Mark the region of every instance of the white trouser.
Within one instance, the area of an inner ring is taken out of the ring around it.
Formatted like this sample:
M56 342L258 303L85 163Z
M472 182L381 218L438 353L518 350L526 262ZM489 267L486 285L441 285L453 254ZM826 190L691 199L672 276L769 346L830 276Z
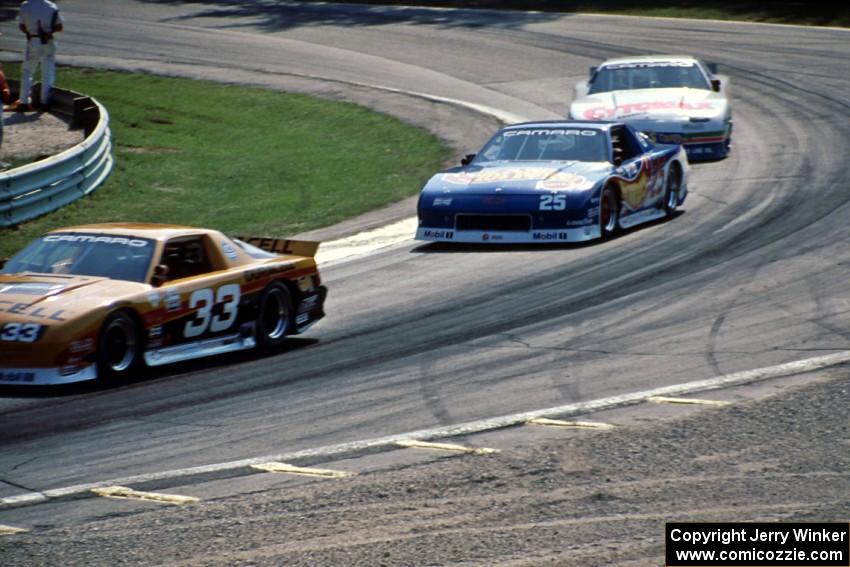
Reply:
M38 37L29 38L27 43L24 62L22 66L21 93L19 98L22 104L31 104L30 93L33 78L39 64L42 66L41 96L40 100L43 105L49 103L50 94L55 78L55 54L56 50L55 41L51 40L46 44L42 44Z

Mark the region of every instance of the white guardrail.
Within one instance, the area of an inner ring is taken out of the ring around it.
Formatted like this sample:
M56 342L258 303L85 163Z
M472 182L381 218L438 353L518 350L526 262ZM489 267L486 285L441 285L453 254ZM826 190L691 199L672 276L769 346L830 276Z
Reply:
M0 174L0 227L14 226L53 211L91 193L106 179L113 167L112 148L108 111L94 99L64 89L53 89L51 112L68 115L71 119L71 127L84 127L85 137L83 142L52 157L10 170Z

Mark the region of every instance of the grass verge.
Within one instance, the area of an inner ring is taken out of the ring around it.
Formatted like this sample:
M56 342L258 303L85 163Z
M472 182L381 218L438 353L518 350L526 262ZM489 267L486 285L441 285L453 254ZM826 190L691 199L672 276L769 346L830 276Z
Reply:
M130 221L174 223L215 228L228 232L289 235L331 224L416 193L427 178L445 163L450 151L429 133L356 105L267 90L148 75L73 68L59 68L57 85L95 97L109 110L116 165L108 181L92 195L58 211L11 229L0 229L0 257L8 256L38 235L50 229L84 223ZM6 64L7 77L18 77L16 67Z

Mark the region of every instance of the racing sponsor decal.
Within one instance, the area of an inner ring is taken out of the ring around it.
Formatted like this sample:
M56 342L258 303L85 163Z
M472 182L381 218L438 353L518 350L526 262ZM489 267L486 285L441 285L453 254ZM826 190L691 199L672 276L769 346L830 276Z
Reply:
M181 300L180 295L176 289L168 289L165 294L165 303L167 312L172 312L180 310L181 306Z
M670 101L655 101L649 102L628 103L619 105L614 107L600 106L592 107L585 110L583 114L585 119L592 120L608 119L636 114L647 113L656 110L668 110L672 109L693 110L713 110L715 105L710 101L705 101L690 103L682 101L678 102Z
M588 189L593 185L591 181L584 176L570 172L558 171L557 172L539 181L536 185L536 189L554 191L569 190Z
M87 353L93 351L95 346L95 342L93 338L86 338L84 339L77 340L70 342L68 351L72 354L78 354Z
M161 295L155 291L150 291L146 296L149 303L153 309L158 309L161 302Z
M517 181L529 181L540 180L537 188L548 189L578 188L591 183L583 176L549 167L525 167L523 168L505 168L486 170L474 173L467 172L443 174L442 181L458 185L484 184Z
M295 263L289 262L272 265L259 268L248 271L245 275L245 281L250 282L258 279L262 279L268 277L293 270L296 266Z
M503 236L499 234L493 234L485 233L481 235L482 242L483 241L500 241L504 240Z
M454 235L454 232L449 230L441 230L425 229L423 232L423 236L427 238L448 239L453 239Z
M145 247L149 245L149 240L120 236L114 237L110 236L79 234L51 234L43 237L42 240L45 242L59 242L63 241L68 242L103 243L110 244L121 244L133 247Z
M568 234L565 232L532 232L532 239L536 241L561 241L568 240Z
M12 294L42 296L53 295L63 290L67 286L60 284L28 282L15 282L8 284L0 285L0 294Z
M0 370L0 382L34 382L36 377L34 372L28 371L4 371Z
M238 254L235 248L228 242L222 240L221 244L223 252L228 259L233 260L238 260Z
M62 317L66 310L55 310L47 309L39 304L33 305L29 305L25 303L17 303L9 301L0 300L0 313L8 313L40 319L45 319L63 322L67 319Z

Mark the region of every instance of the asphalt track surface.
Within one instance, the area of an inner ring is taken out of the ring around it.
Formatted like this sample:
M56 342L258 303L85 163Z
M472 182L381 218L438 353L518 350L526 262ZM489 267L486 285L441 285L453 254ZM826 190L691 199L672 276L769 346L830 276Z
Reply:
M629 393L850 350L850 249L847 245L850 31L656 19L363 7L279 5L265 2L153 2L80 0L63 6L67 25L59 46L60 62L150 71L295 90L363 103L434 131L461 153L476 150L503 117L538 119L564 116L576 81L602 58L631 54L685 52L717 62L731 79L735 126L733 154L724 161L694 165L684 212L673 220L633 230L612 241L579 246L489 248L424 245L411 241L365 257L327 266L322 273L330 290L326 319L279 355L220 358L153 371L136 383L112 388L83 388L42 395L5 391L0 403L0 497L129 476L332 445ZM320 234L328 238L413 214L411 201ZM285 135L285 116L269 119ZM5 38L15 36L13 22L4 22Z

